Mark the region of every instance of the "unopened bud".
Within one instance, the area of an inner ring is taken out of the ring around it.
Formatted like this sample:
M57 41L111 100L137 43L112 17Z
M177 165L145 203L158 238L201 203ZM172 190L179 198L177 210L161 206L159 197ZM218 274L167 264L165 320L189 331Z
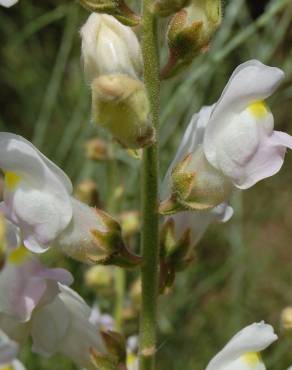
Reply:
M98 263L106 265L116 265L124 267L135 267L141 262L141 258L135 255L128 250L125 245L122 237L121 228L118 222L108 214L99 209L93 208L72 198L73 212L73 216L71 221L67 228L63 231L55 241L56 245L60 247L63 252L75 259L89 264Z
M126 342L123 336L117 332L111 331L101 331L102 338L106 347L108 354L102 354L93 349L91 351L91 357L93 365L99 370L122 370L126 369Z
M80 4L90 11L100 13L105 13L113 16L126 26L134 26L138 25L140 21L140 17L131 10L123 0L79 0Z
M94 207L98 207L100 204L98 191L97 186L95 182L91 180L84 180L78 184L75 190L75 194L76 198L82 202L87 204L90 206Z
M105 142L99 138L96 137L89 140L85 143L86 157L89 159L96 161L104 161L108 159L109 159L109 151L107 146Z
M183 8L189 5L189 4L191 0L158 0L154 3L154 7L153 12L157 15L161 17L166 17L171 15L179 11Z
M85 275L85 283L88 288L98 291L106 292L110 290L112 290L114 277L113 276L113 268L106 266L98 265L90 267L86 272Z
M143 66L142 55L140 45L136 36L132 29L122 24L110 15L93 13L89 17L87 21L82 28L80 32L82 39L82 56L86 78L90 84L96 78L102 75L109 74L125 74L137 79L141 78L143 71Z
M140 226L139 213L138 211L127 211L119 215L119 220L120 220L123 233L124 237L126 238L136 234L139 230Z
M281 326L284 331L288 333L292 333L292 307L287 307L282 311L281 316Z
M221 0L192 0L189 6L178 12L171 20L168 31L169 59L161 74L164 79L170 77L185 66L189 65L196 56L208 50L213 34L214 34L221 22L222 15Z
M142 289L141 280L142 279L138 278L132 284L130 288L130 296L133 303L136 309L139 309L141 305L141 297Z
M151 125L150 114L150 106L146 90L144 84L140 81L125 75L119 74L113 75L105 75L95 79L92 84L92 104L93 118L95 122L106 129L126 148L136 149L146 147L152 144L154 140L154 129Z
M232 192L232 182L219 171L209 164L205 157L202 148L199 147L196 152L188 155L180 162L177 165L172 172L171 177L171 194L169 198L161 203L160 208L160 213L165 215L175 213L186 210L208 210L213 208L226 200Z
M101 334L106 346L109 353L116 357L118 359L118 363L125 363L126 361L126 342L124 337L120 334L116 332L112 331L102 331Z
M180 271L185 270L194 259L194 254L193 247L191 241L191 233L190 229L186 229L180 239L176 238L175 228L175 224L173 218L168 218L164 224L161 231L160 242L160 292L163 293L172 286L175 278L176 272Z

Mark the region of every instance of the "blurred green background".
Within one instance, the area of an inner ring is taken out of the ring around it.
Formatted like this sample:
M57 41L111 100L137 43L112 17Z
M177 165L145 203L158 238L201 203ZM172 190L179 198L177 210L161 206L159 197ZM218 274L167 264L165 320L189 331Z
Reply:
M258 184L250 190L236 194L232 200L235 212L233 219L225 225L212 225L197 248L197 259L188 270L178 275L173 291L160 300L158 369L203 370L211 358L237 330L254 321L264 320L274 325L280 340L262 355L269 370L285 369L292 364L292 339L280 326L280 316L283 308L292 304L292 153L288 153L284 166L279 174ZM36 146L66 171L76 186L84 180L91 179L97 184L101 206L116 213L139 209L139 160L132 158L90 122L90 94L84 81L80 58L80 38L78 32L89 14L74 1L46 0L20 0L19 4L9 9L0 8L1 57L0 72L1 89L0 104L0 129L20 134L33 141ZM286 74L285 82L268 103L274 113L276 129L292 133L292 2L288 0L225 0L223 22L208 53L197 58L189 69L179 76L162 84L161 135L161 179L174 155L182 134L192 114L202 106L216 101L234 68L244 61L254 58L283 69ZM71 270L75 277L74 288L92 304L96 291L85 286L83 277L87 267L52 252L45 257L48 264L64 266ZM29 370L49 369L60 370L76 369L68 360L57 356L52 359L43 359L36 355L32 355L27 347L21 356ZM96 162L86 159L84 147L86 141L97 135L107 141L112 159ZM137 276L136 272L127 273L127 290L124 306L124 332L131 335L137 331L137 319L131 309L132 302L129 290ZM98 291L97 296L102 308L113 313L115 298L113 292ZM163 36L161 42L161 59L165 60L167 52ZM139 236L134 234L130 241L134 249L138 248ZM119 196L116 186L123 186L123 195ZM162 24L163 31L167 24Z

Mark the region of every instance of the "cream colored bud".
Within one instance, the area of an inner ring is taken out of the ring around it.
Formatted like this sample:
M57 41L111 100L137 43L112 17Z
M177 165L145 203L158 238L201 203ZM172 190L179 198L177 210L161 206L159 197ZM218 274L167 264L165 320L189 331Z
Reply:
M87 158L92 160L99 161L104 161L108 159L109 159L109 153L108 148L105 142L99 138L97 137L91 139L87 141L85 145L86 155Z
M87 204L90 206L94 207L98 207L100 206L99 195L96 183L94 181L90 180L84 180L78 184L75 190L75 197L82 202Z
M221 0L192 0L190 4L186 9L187 13L187 22L186 26L191 26L195 22L202 22L202 38L210 38L215 31L221 23L222 15L222 4Z
M109 14L116 17L119 21L125 25L132 27L138 25L140 21L140 17L131 10L123 0L79 0L80 4L84 6L87 9L93 12Z
M137 278L132 284L130 288L130 296L133 303L136 309L139 309L141 304L141 294L142 290L141 279Z
M113 271L114 271L112 267L97 265L98 266L93 266L89 268L86 272L84 277L86 286L91 289L98 291L102 290L103 292L111 290L112 292L113 288Z
M287 332L292 333L292 307L287 307L282 311L281 316L281 326L285 332Z
M119 215L119 220L121 224L122 230L124 237L129 237L133 235L138 232L140 227L139 212L137 211L127 211Z
M211 209L223 202L230 196L233 186L229 179L226 177L219 171L209 164L205 156L201 147L199 147L195 152L186 156L174 169L171 176L172 186L170 198L160 204L160 212L163 214L170 214L185 210L206 210Z
M115 74L113 75L105 75L95 79L92 84L92 106L93 118L96 123L106 129L126 148L136 149L148 146L152 144L154 139L154 129L151 125L150 114L150 106L146 90L144 84L140 81L123 74Z
M113 16L102 14L92 13L82 28L80 32L82 40L82 58L86 77L89 83L99 76L106 74L121 73L138 79L142 76L143 66L141 49L137 38L133 30L117 21Z
M192 62L193 58L207 50L211 41L213 35L217 29L221 22L222 16L222 7L221 0L192 0L188 6L177 13L175 15L170 22L167 37L170 51L168 63L167 63L162 72L162 77L165 78L171 77L174 73Z
M177 12L183 8L189 5L190 1L191 0L157 0L154 4L154 13L159 16L164 17L166 17Z

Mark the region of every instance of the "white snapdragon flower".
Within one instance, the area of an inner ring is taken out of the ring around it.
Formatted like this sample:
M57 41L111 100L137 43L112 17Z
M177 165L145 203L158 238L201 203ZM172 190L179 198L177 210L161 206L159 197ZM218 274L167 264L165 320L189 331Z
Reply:
M100 325L91 322L91 309L78 294L67 286L72 283L73 279L70 273L63 269L57 269L47 268L24 248L20 246L14 248L9 246L7 250L7 257L4 267L0 273L0 328L14 340L22 344L31 336L33 344L33 351L44 356L50 356L56 352L60 352L74 361L77 365L89 369L94 369L90 357L90 350L93 348L102 353L106 352L100 333ZM0 365L2 349L0 339Z
M5 7L8 8L14 5L19 1L17 0L0 0L0 5Z
M119 233L119 226L109 215L84 204L72 197L72 186L71 182L64 172L35 148L30 142L20 136L8 133L0 132L0 167L5 174L4 195L4 200L1 206L3 214L15 225L20 228L25 247L34 252L39 253L46 251L52 245L59 247L66 253L74 258L86 262L96 261L105 258L110 255L110 247L113 252L115 247L107 244L107 236L109 232Z
M143 65L142 60L142 55L139 43L135 34L131 28L123 25L112 16L104 14L92 13L80 31L82 39L82 57L84 65L86 77L90 83L96 78L102 75L109 74L125 74L138 79L142 74Z
M278 338L274 331L272 326L264 323L265 322L260 322L249 325L236 334L216 356L211 360L206 369L207 370L265 370L266 368L262 360L259 352L260 352L266 348Z
M183 211L169 216L175 220L175 231L177 240L181 237L186 228L191 230L191 244L196 245L203 235L210 224L215 221L220 222L226 222L233 216L233 208L225 202L215 207L210 211L202 211L198 212L194 211ZM161 189L161 198L166 199L171 192L171 174L174 168L190 153L194 152L202 142L204 135L206 124L207 124L214 106L210 106L208 107L203 107L198 113L193 116L184 134L176 155L169 168L163 182Z
M267 66L256 60L251 60L241 65L235 70L217 103L212 106L202 108L199 113L194 115L186 131L176 156L167 173L162 189L162 199L166 199L161 206L161 213L170 214L181 211L173 216L177 224L178 234L189 226L193 232L193 241L198 241L209 224L216 219L226 221L232 216L233 210L226 203L234 188L247 189L259 181L278 172L283 164L286 148L292 148L292 137L285 133L274 130L274 117L263 100L274 93L284 76L283 72L277 68Z
M31 319L31 334L33 342L33 350L36 352L45 356L50 356L55 353L59 352L71 359L79 366L91 370L95 369L91 362L90 350L94 349L100 353L105 353L106 349L104 344L98 327L90 321L91 309L77 293L65 285L59 284L60 293L56 295L54 300L50 303L40 308Z

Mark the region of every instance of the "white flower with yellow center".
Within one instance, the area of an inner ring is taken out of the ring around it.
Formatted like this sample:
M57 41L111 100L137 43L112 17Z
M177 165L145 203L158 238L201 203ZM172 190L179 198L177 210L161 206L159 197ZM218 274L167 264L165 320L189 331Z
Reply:
M34 252L39 253L46 251L50 246L54 245L72 257L85 262L90 262L104 259L121 246L119 236L114 240L118 240L117 245L110 245L110 238L106 237L111 232L119 234L119 226L109 215L88 206L72 197L72 186L71 182L64 172L35 148L30 142L20 136L8 133L0 132L0 167L5 174L4 201L1 205L2 212L13 224L20 228L25 247Z
M274 118L264 100L274 93L285 75L279 68L267 66L256 60L251 60L236 68L217 103L212 106L202 108L199 113L194 115L185 133L177 154L168 171L163 184L161 197L163 201L160 208L161 213L167 215L174 214L178 236L189 226L192 230L193 241L197 242L205 231L209 223L217 219L227 221L233 214L232 208L226 204L232 191L236 188L241 189L247 189L259 181L278 172L283 164L286 148L292 148L292 137L284 132L274 131Z
M59 352L70 358L77 364L88 369L94 369L90 357L90 349L93 348L102 353L106 351L100 333L100 324L91 322L91 309L79 295L67 286L73 282L71 274L66 270L58 268L47 268L25 248L20 246L12 247L8 242L6 263L0 273L0 328L15 341L22 345L31 335L33 346L33 351L45 356L50 356L55 353ZM0 336L0 370L22 370L19 363L12 358L19 346L14 342L8 342ZM5 367L1 368L2 363Z
M82 38L82 56L85 72L87 79L90 83L96 78L102 75L109 74L124 74L137 79L141 78L143 67L141 49L137 37L131 28L122 24L112 16L105 14L92 13L81 29L80 33Z
M265 322L260 322L249 325L236 334L216 356L211 360L206 369L207 370L265 370L266 368L261 358L260 353L278 338L274 331L272 326L264 323Z

